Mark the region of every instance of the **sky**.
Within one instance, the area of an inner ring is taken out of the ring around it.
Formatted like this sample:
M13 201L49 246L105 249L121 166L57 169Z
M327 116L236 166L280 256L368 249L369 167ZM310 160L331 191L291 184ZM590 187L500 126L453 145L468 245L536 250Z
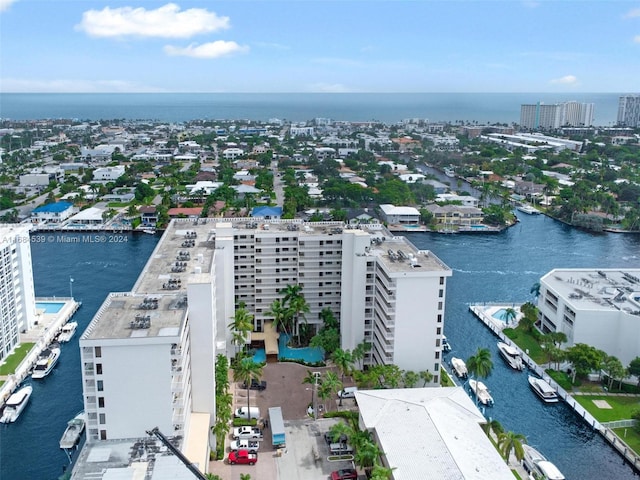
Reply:
M0 92L86 92L257 92L349 92L388 93L421 92L583 92L637 93L640 89L640 0L541 0L537 1L429 0L234 0L230 1L80 0L0 0Z

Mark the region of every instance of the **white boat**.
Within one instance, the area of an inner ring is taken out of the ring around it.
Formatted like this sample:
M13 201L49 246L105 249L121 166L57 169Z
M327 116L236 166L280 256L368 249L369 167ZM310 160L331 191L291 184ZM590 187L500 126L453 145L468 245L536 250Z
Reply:
M469 381L469 385L472 391L476 396L479 402L486 406L492 406L494 403L493 399L487 387L483 382L470 379Z
M467 368L465 362L461 359L456 357L452 357L450 361L451 366L455 374L460 378L467 378L468 373Z
M443 335L442 338L442 349L444 352L448 352L451 351L451 346L448 341L446 337L446 336Z
M449 167L450 168L445 168L444 171L445 175L451 178L454 178L455 176L455 172L453 168Z
M77 444L84 430L86 422L86 418L83 410L67 423L67 426L59 442L60 449L71 449Z
M522 371L524 368L524 363L521 356L519 351L515 348L503 342L498 342L497 346L501 355L505 360L510 367L516 370Z
M70 341L73 336L74 335L78 325L74 320L73 322L69 322L65 324L62 328L60 333L58 336L58 342L66 342Z
M52 347L46 349L42 351L36 362L35 366L32 372L32 379L41 379L47 376L53 369L57 363L60 355L60 347Z
M555 465L547 460L542 454L532 447L526 444L523 444L524 455L523 464L526 470L536 478L543 480L565 480L564 476Z
M550 384L544 380L530 375L528 378L529 383L534 392L546 403L555 403L559 401L559 398L556 392Z
M518 210L526 214L532 215L536 215L541 213L539 210L534 207L530 205L520 205L516 207L517 209Z
M33 390L32 386L28 385L23 387L9 397L6 403L2 417L0 419L0 423L11 423L16 421L26 406L28 402Z

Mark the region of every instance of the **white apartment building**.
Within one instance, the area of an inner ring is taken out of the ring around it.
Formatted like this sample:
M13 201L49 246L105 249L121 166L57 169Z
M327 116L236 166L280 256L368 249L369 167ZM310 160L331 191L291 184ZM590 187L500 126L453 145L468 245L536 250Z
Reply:
M125 174L125 168L122 164L117 166L112 166L108 167L98 168L93 171L93 181L103 181L108 182L113 181Z
M588 344L619 358L624 366L640 354L640 269L555 269L541 278L538 302L540 328L543 332L562 331L568 336L568 347L578 343Z
M29 226L14 224L0 225L0 306L0 362L11 353L19 341L21 333L33 328L36 316L35 298L30 245Z
M533 129L556 129L562 126L589 126L593 124L594 110L594 103L580 103L572 101L554 104L545 104L539 102L535 104L521 104L520 126L524 128Z
M632 94L619 97L619 103L617 119L617 124L635 128L640 126L640 94Z

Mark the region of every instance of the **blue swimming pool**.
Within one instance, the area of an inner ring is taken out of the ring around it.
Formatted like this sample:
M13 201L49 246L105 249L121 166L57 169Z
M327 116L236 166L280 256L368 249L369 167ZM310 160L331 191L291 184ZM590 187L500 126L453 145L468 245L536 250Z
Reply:
M266 361L266 352L264 348L258 348L260 349L256 349L253 353L253 362L256 363L265 363Z
M502 308L492 314L492 317L495 319L506 323L509 316L506 309Z
M64 302L36 302L36 309L44 309L46 314L54 314L58 313L62 309L65 304Z
M322 349L313 347L293 348L288 347L289 336L284 334L280 334L279 341L279 360L289 359L290 360L300 360L311 364L325 361L324 360L324 353Z

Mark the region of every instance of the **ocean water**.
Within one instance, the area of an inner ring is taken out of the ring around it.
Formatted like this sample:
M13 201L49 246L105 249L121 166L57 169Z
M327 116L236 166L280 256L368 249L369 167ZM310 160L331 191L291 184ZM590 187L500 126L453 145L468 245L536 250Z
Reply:
M420 118L435 122L475 121L479 123L519 123L521 104L538 102L553 103L568 101L595 103L595 125L610 126L616 123L619 94L605 93L560 94L554 93L393 93L374 94L370 93L314 94L303 93L281 94L159 93L139 94L42 94L0 93L0 118L19 120L52 119L67 118L83 120L122 119L140 119L176 122L203 119L210 120L221 119L237 120L242 119L264 121L274 118L298 122L320 117L334 120L396 122L409 118Z

